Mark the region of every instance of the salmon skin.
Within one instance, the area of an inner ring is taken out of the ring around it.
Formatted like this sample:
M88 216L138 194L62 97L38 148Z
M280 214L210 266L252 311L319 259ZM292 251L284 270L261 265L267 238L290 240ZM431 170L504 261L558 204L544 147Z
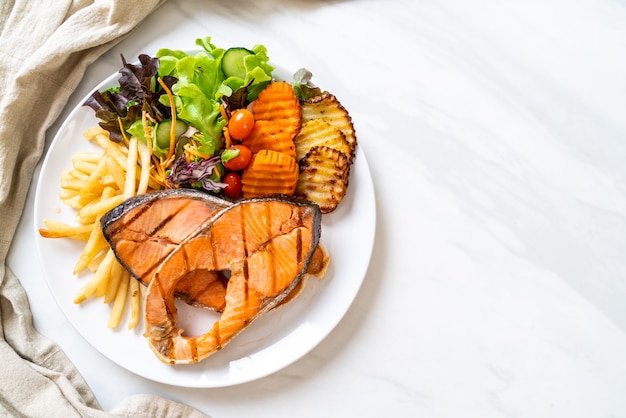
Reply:
M121 264L130 272L132 276L147 286L150 282L158 266L183 241L198 231L202 225L220 211L230 206L229 202L194 189L169 189L135 196L125 201L102 217L101 224L103 234ZM220 312L225 306L226 278L218 272L189 275L177 285L176 295L191 305L209 308Z
M320 253L321 213L317 205L300 199L281 196L261 197L230 203L203 193L185 189L173 189L133 197L111 212L102 219L103 233L123 265L136 277L148 284L145 301L145 334L150 346L160 360L169 364L189 364L202 360L223 347L258 317L296 294L305 276L315 270L316 259ZM188 336L177 325L175 297L184 292L196 304L211 307L223 313L206 335Z

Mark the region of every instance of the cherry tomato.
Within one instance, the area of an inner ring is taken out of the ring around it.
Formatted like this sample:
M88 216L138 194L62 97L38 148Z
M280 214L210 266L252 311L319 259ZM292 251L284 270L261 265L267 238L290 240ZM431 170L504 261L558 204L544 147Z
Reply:
M228 130L230 135L232 139L242 140L248 136L251 132L253 128L255 122L254 115L248 110L244 108L235 110L232 114L228 122Z
M248 166L252 158L252 154L250 149L243 145L234 145L224 151L223 156L228 156L229 151L239 151L238 155L225 161L222 160L223 165L228 169L234 171L242 170Z
M237 199L241 196L242 192L242 184L241 177L238 173L234 172L229 172L223 177L221 181L227 185L222 190L224 195L228 198L233 200Z

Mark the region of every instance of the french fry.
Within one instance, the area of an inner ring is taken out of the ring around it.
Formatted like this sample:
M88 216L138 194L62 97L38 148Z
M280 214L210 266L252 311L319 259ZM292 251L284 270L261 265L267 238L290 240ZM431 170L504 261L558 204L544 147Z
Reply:
M129 285L131 278L129 273L125 271L119 284L110 314L109 318L108 327L111 328L116 328L119 324L126 302L128 291Z
M109 250L103 261L100 264L94 275L86 285L81 288L75 297L74 303L79 303L94 295L104 295L107 281L110 276L110 271L112 263L115 259L115 256L112 250Z
M73 163L73 169L77 172L82 173L86 175L90 174L96 169L97 165L95 162L87 162L82 160L78 160Z
M108 246L108 244L102 234L99 224L99 216L98 218L98 222L94 222L92 226L92 230L88 240L84 247L74 268L73 274L77 274L84 270L99 253Z
M66 237L78 239L86 234L88 235L91 231L91 226L87 225L73 226L60 221L48 220L44 220L45 229L40 227L39 231L42 236L46 238L66 238Z
M87 299L87 297L85 294L86 286L82 286L76 293L73 301L75 304L79 304L81 303Z
M129 149L126 168L126 179L123 191L123 197L126 199L131 197L135 195L136 177L136 164L138 152L138 141L136 137L132 137L129 142Z
M89 203L80 209L77 215L77 218L80 223L87 224L95 222L98 215L101 215L107 212L124 201L124 195L117 195L98 201L94 201Z
M105 174L106 167L106 163L104 159L101 159L98 163L93 171L89 175L85 181L83 182L79 191L81 196L86 196L90 194L101 194L104 188L102 180ZM83 201L80 198L79 201Z
M80 195L80 193L71 199L75 201L75 208L78 212L87 206L95 203L101 201L101 194L97 193L92 193ZM76 219L80 222L85 223L90 223L90 220L83 221Z
M94 295L99 298L105 296L108 283L111 277L111 270L113 266L117 261L115 255L111 249L109 249L105 257L100 264L97 269L92 280L90 281L94 283Z
M125 270L120 263L116 260L113 264L111 268L110 275L110 279L108 283L106 292L104 298L104 303L108 304L115 300L115 297L121 280Z
M97 125L86 130L83 134L83 136L87 139L91 141L99 135L104 135L108 137L108 132L98 125Z
M80 196L78 194L70 198L62 199L63 203L72 208L78 210L82 208L82 206L79 202L79 200Z
M95 272L100 264L104 258L106 254L103 250L96 255L88 265L87 268L90 272L95 273Z
M114 180L117 186L118 190L123 190L125 182L125 173L123 167L119 163L117 159L113 158L110 154L105 154L104 159L109 173Z
M88 240L80 255L74 270L74 274L77 274L85 269L101 251L102 251L109 246L105 239L100 228L100 220L101 214L96 216L95 220L91 225L92 229ZM103 199L107 199L111 197L114 192L111 188L106 188L103 193Z
M126 163L129 155L125 151L123 147L116 143L112 142L108 139L108 135L99 135L94 138L96 144L103 148L106 154L117 160L121 167L126 167Z
M129 330L134 328L138 324L140 315L141 291L140 285L138 281L133 278L130 278L130 282L129 291L131 314L130 319L128 325Z
M62 188L60 192L59 197L63 200L70 199L75 197L79 195L79 191L71 189L64 189Z
M102 153L96 152L77 152L71 157L71 161L74 163L78 161L86 162L90 163L97 164L98 162L102 157Z
M72 169L64 172L61 175L61 180L78 180L83 181L87 180L88 176L88 175L84 173L77 170Z
M137 144L139 157L140 157L141 172L140 173L140 179L139 183L137 187L137 194L142 194L146 192L149 186L151 162L150 152L147 145L142 142Z
M84 181L74 177L68 177L66 178L62 178L60 182L61 187L64 189L74 190L80 192L81 188L83 187Z
M69 237L70 238L81 241L85 242L89 239L90 233L84 233L80 234Z

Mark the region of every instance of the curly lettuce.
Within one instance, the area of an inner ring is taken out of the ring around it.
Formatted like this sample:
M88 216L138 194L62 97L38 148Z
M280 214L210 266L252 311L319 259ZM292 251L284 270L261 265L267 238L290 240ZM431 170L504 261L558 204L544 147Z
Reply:
M202 47L201 51L191 54L179 50L163 49L158 50L155 57L159 59L158 76L162 78L172 77L178 80L172 87L177 117L198 129L202 134L203 141L202 148L206 154L213 155L220 148L223 129L227 122L222 116L220 111L221 99L230 96L241 88L246 86L248 100L254 100L258 94L271 80L273 68L270 64L266 48L259 44L252 49L253 54L245 58L244 63L246 74L245 78L233 77L226 77L222 69L222 59L226 51L211 44L211 37L196 39L196 44ZM159 101L164 105L169 105L168 97L162 96Z

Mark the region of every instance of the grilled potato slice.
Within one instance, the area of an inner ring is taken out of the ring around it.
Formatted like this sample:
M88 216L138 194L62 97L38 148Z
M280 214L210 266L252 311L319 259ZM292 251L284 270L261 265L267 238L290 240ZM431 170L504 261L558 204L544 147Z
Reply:
M326 146L314 146L299 162L299 175L296 187L295 195L306 199L317 204L319 206L322 213L329 213L334 211L345 195L347 189L350 169L350 163L348 157L342 152L336 149Z
M327 92L301 103L301 114L302 122L305 123L311 120L322 119L342 132L350 147L350 151L347 155L351 163L358 144L352 120L347 110L341 104L334 95Z
M296 158L299 162L314 146L327 146L338 150L342 152L349 158L352 150L350 145L341 131L336 127L321 119L314 119L303 123L299 133L294 139L296 150Z

